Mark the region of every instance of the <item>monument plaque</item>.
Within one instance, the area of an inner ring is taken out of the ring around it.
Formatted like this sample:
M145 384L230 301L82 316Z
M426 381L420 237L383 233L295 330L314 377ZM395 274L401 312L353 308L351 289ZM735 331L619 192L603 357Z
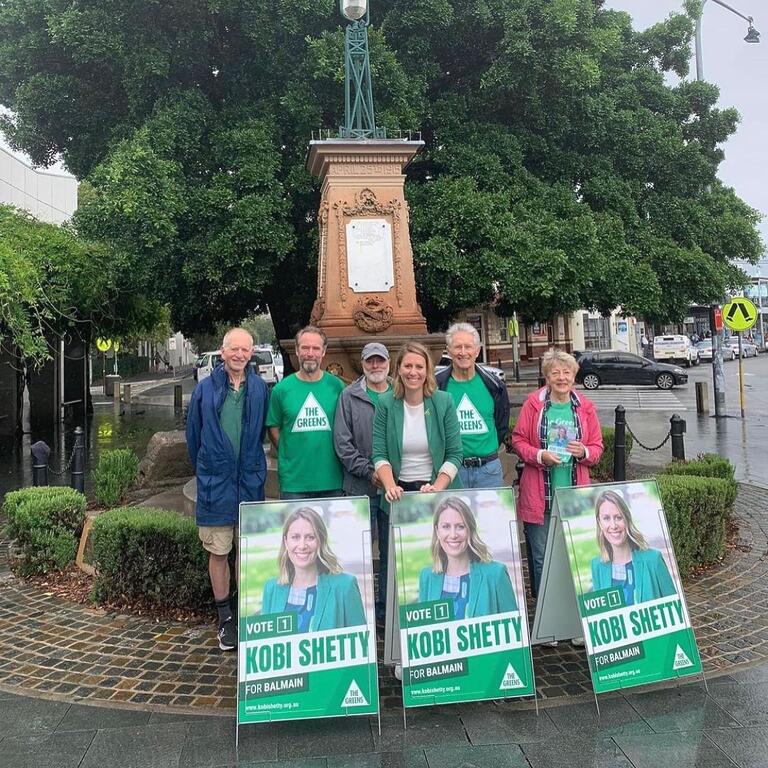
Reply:
M349 287L355 292L387 292L393 287L394 278L392 232L390 224L385 219L375 218L357 218L349 221L346 228Z

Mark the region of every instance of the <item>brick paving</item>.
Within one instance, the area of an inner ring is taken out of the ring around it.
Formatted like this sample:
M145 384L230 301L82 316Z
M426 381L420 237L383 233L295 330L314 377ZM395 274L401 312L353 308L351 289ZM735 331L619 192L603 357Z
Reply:
M8 569L6 542L0 542L0 690L98 704L149 709L181 708L200 712L232 715L235 703L235 655L220 652L214 636L214 626L190 626L114 614L69 603L15 578ZM724 562L703 576L685 581L686 593L707 676L724 675L768 659L768 488L741 484L736 502L735 521L740 528L736 546L731 548ZM562 642L557 648L534 647L534 662L540 697L553 703L575 702L593 694L584 651ZM387 667L380 666L382 712L401 708L400 685ZM513 707L531 707L534 703L517 701Z

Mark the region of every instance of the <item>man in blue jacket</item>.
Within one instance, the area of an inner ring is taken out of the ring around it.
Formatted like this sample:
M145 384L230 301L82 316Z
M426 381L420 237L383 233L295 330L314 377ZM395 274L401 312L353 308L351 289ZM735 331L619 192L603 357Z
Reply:
M217 365L210 376L199 383L193 392L187 416L186 434L189 454L197 476L196 522L203 546L209 554L209 572L219 622L218 635L219 647L227 652L237 646L237 631L230 604L230 573L228 557L237 536L240 502L263 500L267 469L263 447L266 414L269 396L266 385L250 366L253 344L252 336L243 328L233 328L225 335L221 350L222 364Z

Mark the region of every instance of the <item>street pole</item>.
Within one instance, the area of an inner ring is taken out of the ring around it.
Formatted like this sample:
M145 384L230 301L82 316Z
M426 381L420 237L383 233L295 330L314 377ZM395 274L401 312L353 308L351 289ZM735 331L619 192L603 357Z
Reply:
M743 354L742 341L742 332L737 332L738 344L739 366L739 384L740 406L741 418L745 419L744 379L743 368L743 362L742 358Z
M712 340L712 361L715 413L716 417L725 416L725 379L723 365L723 332L717 330L714 323L716 305L710 305L710 324ZM699 15L696 22L695 33L695 46L696 80L704 81L702 37L702 17L707 0L702 0ZM753 25L753 17L743 14L723 0L712 0L712 2L722 7L746 21L749 25L747 35L744 40L749 43L759 43L759 34Z

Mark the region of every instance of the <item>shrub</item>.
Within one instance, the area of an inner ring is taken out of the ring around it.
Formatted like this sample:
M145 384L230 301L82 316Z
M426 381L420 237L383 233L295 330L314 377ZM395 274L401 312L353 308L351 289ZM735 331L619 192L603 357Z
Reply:
M615 439L615 429L611 427L602 427L601 429L603 440L604 450L600 460L590 471L590 475L594 482L608 482L613 480L614 451ZM633 445L633 439L628 432L625 435L625 478L627 475L627 468Z
M687 461L672 461L664 470L664 475L677 475L705 477L721 479L727 481L726 507L729 518L736 498L738 487L734 477L735 468L728 459L715 454L701 453L695 460Z
M113 599L143 600L152 605L174 608L198 608L210 602L212 596L208 574L208 557L200 542L194 521L172 512L146 507L112 509L103 513L94 520L91 536L93 547L93 561L97 574L92 595L96 602L103 602Z
M9 536L15 541L20 553L17 569L22 576L45 573L53 569L61 569L74 561L80 534L85 520L86 499L83 495L68 487L34 487L8 493L5 497L3 508L8 521L7 530Z
M97 501L101 506L112 507L119 503L136 480L138 474L139 460L135 452L129 449L120 449L103 452L100 457L98 464L93 474L94 491Z
M702 477L691 474L662 474L658 478L661 497L674 546L680 572L685 573L695 566L715 562L724 554L727 525L735 494L733 481L714 477Z

